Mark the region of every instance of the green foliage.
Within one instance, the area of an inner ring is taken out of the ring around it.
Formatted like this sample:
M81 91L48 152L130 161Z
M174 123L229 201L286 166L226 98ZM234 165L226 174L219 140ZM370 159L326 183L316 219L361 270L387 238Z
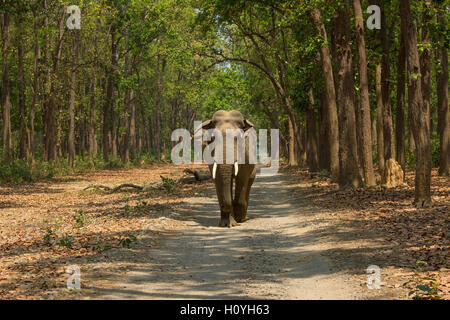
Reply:
M15 159L9 163L7 163L0 161L0 182L28 182L32 181L32 171L28 163L24 160L19 159Z
M88 219L85 212L81 209L76 211L75 211L74 215L74 219L78 227L83 227L88 221Z
M136 206L131 206L127 204L123 207L123 209L125 213L126 216L135 215L137 214L149 204L146 201L140 200Z
M415 300L439 300L443 298L438 294L441 290L439 281L434 278L422 275L423 271L422 267L427 265L426 261L417 260L415 264L411 266L414 271L414 278L404 283L403 286L413 285L413 289L409 291L408 296Z
M120 158L111 158L106 162L100 157L94 158L93 165L87 157L76 156L73 169L68 164L67 159L61 159L58 161L51 161L47 162L35 160L31 166L26 160L15 159L8 163L0 160L0 183L20 183L36 181L76 174L84 173L94 169L114 169L153 164L160 162L153 154L143 154L136 158L129 164L124 164Z
M48 245L50 245L52 243L52 239L54 235L54 231L50 228L47 228L44 234L43 239L44 243Z
M176 188L176 184L175 180L166 177L160 176L162 180L163 184L163 188L169 193L170 193L174 192Z
M433 167L439 167L440 157L440 144L439 139L435 137L436 138L432 138L431 142L432 156L432 163Z
M108 250L112 248L112 246L111 245L106 243L107 244L102 244L96 245L92 247L92 250L100 253L101 252L107 251Z
M44 224L44 229L45 229L43 237L43 241L46 245L50 246L54 246L56 245L65 247L71 249L73 244L74 237L66 233L62 234L60 234L57 232L60 227L60 223L57 219L53 225L47 225L45 221Z
M318 177L322 178L327 177L331 176L330 175L329 171L325 169L323 169L319 172L318 173Z
M126 238L124 238L119 241L119 245L123 247L130 247L131 244L137 241L137 239L134 235L130 234L128 234Z
M59 246L62 246L67 248L72 249L72 248L74 237L69 235L66 232L65 234L55 240L55 244Z

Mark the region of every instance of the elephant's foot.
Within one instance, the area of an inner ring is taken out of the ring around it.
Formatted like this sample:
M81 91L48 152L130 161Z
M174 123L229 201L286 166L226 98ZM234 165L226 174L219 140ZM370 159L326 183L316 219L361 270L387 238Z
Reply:
M246 221L250 219L245 215L241 217L236 217L236 221L239 223L245 222Z
M219 225L221 227L227 227L231 228L232 227L237 226L237 223L233 215L230 214L225 216L223 215L222 214Z
M248 219L247 215L245 211L247 211L242 207L244 206L235 205L233 209L234 209L234 213L235 219L238 223L241 223L247 221Z

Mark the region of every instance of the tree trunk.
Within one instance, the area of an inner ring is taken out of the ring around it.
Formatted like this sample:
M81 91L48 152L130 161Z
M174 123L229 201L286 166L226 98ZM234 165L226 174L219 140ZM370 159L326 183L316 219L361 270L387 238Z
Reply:
M74 50L73 56L71 77L70 90L69 95L70 93L69 104L69 123L68 146L68 151L69 155L68 160L68 164L72 169L74 165L75 155L75 105L76 93L75 91L77 79L78 50L79 42L79 33L75 29L75 36L73 48Z
M381 68L382 70L381 64L378 64L376 68L376 87L377 109L377 144L378 162L379 172L381 177L383 177L385 162L384 151L385 153L384 143L385 145L384 132L385 132L384 127L383 114L384 116L383 107L382 88L381 81L382 73Z
M23 31L22 18L20 15L17 20L17 27L18 37L17 41L18 51L18 78L19 100L19 117L20 121L19 146L19 156L21 159L25 159L27 155L27 130L26 117L25 94L24 66L24 62L23 60L24 56L23 45Z
M309 168L310 172L314 172L318 171L319 167L318 148L318 142L317 133L318 131L314 105L315 105L314 93L312 88L310 88L309 93L309 99L310 103L309 103L306 116L307 144L307 161Z
M113 134L114 128L113 124L114 104L114 83L117 70L116 66L117 45L116 41L115 26L113 25L110 32L111 36L111 50L110 63L111 63L109 72L107 76L106 100L103 106L103 117L102 140L102 148L104 161L108 162L111 151L113 151Z
M35 21L34 26L34 47L33 70L33 92L32 103L30 109L30 113L29 120L30 130L28 136L28 163L32 164L34 160L34 151L35 145L34 141L35 131L34 123L35 115L35 111L37 107L38 100L39 80L39 60L41 55L40 52L39 33L38 31L37 14L34 8L33 13Z
M416 27L411 15L410 0L400 0L401 31L405 34L405 38L407 57L408 83L408 98L409 112L411 121L410 125L413 131L414 138L416 145L416 164L415 187L415 205L421 207L431 205L430 183L431 177L431 153L428 110L426 105L423 101L423 96L420 76L421 74L419 57L417 49Z
M430 138L432 130L431 121L431 57L431 36L429 30L432 17L430 14L431 6L431 0L425 0L423 4L422 27L422 31L421 40L423 48L419 58L420 58L421 82L423 98L424 107L426 108L429 119L428 119L430 126Z
M96 98L95 94L96 82L96 72L94 67L92 67L91 80L90 95L90 102L89 125L89 135L88 139L89 143L89 160L92 167L94 166L94 158L97 154L96 141Z
M438 118L438 130L440 142L440 150L439 175L444 176L450 176L450 121L448 97L448 81L449 77L448 66L448 55L446 47L444 45L444 38L442 32L440 35L441 46L437 52L437 56L440 62L440 67L437 73ZM443 26L445 26L445 20L443 13L444 7L439 8L437 18L439 23Z
M9 74L9 67L8 60L10 48L9 49L10 39L10 13L6 12L3 15L3 45L2 66L3 64L2 73L2 95L1 99L3 115L3 156L6 161L9 161L12 155L11 152L11 148L12 144L11 139L11 106L10 97Z
M136 129L135 112L136 114L135 105L134 90L130 88L130 102L129 100L130 106L130 125L129 134L130 146L129 144L130 151L130 155L132 159L136 159Z
M296 156L295 147L295 136L292 122L289 117L287 120L288 124L289 140L289 145L288 143L289 149L288 153L289 155L289 166L297 166L298 164Z
M383 154L385 161L395 157L395 152L394 133L392 115L390 93L390 64L389 60L390 44L390 38L388 34L389 27L386 22L386 17L383 2L379 0L379 5L381 8L381 24L382 26L380 32L382 48L383 52L381 66L381 81L382 107L383 134L384 142L383 141L384 149Z
M158 53L157 58L157 86L156 107L154 117L155 122L154 129L155 134L154 135L154 143L155 151L157 159L161 159L161 135L160 131L161 127L161 110L162 88L162 77L161 54Z
M319 165L321 170L325 170L330 171L330 160L329 151L330 149L328 145L329 143L328 132L327 128L329 127L328 123L327 114L326 102L325 93L321 91L320 97L319 114L320 118L319 135Z
M337 100L340 101L338 110L339 118L339 177L338 181L340 186L344 186L361 187L362 181L359 173L357 149L355 116L354 101L354 84L352 68L352 51L350 45L351 36L350 23L350 18L348 14L348 10L340 10L336 22L336 48L338 64L336 84Z
M55 116L56 111L57 95L58 93L56 80L52 78L50 69L48 69L46 83L51 88L47 92L48 99L45 107L44 116L44 161L49 161L57 159L56 137ZM58 73L61 57L62 41L64 33L64 24L66 11L64 7L61 7L61 17L59 21L59 35L56 43L55 54L53 58L53 68L52 72L55 78ZM46 35L45 38L46 55L45 60L49 64L50 46L48 35ZM47 16L44 20L44 28L47 28L48 24L48 20ZM44 9L47 10L46 0L44 0Z
M353 6L356 19L355 20L355 28L359 59L359 72L360 82L359 86L360 98L360 109L359 116L360 114L361 133L362 157L361 162L363 169L364 177L364 181L367 186L371 186L375 185L375 181L373 169L373 165L371 129L370 104L369 99L369 92L367 68L367 61L365 45L364 30L364 23L360 0L353 0Z
M371 122L372 124L372 129L371 133L372 137L372 151L373 153L377 153L378 148L377 133L377 118L374 117Z
M333 180L337 181L339 176L339 134L336 97L333 73L330 52L327 37L327 33L322 21L321 20L321 14L318 8L314 8L309 14L318 35L321 36L324 42L321 45L319 51L320 51L321 63L325 84L325 91L327 114L329 127L328 138L329 138L330 170L331 176Z
M396 160L401 166L404 172L406 168L405 164L406 160L405 153L405 116L404 112L405 108L405 74L406 60L405 43L404 34L400 32L400 46L398 56L397 84L397 91L396 98L397 102L396 119Z
M59 159L63 157L62 145L63 131L62 127L63 115L62 106L60 103L58 106L56 124L56 135L55 139L56 143L55 149L56 147L56 155L57 155L56 159Z
M113 159L117 159L118 155L118 124L115 101L112 102L110 113L111 111L111 125L112 123L111 132L111 155ZM120 101L120 90L117 90L117 101Z

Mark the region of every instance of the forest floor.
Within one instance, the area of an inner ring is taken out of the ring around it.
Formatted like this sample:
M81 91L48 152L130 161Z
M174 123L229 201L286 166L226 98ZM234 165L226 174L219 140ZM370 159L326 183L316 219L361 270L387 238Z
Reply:
M428 298L450 298L450 184L448 178L437 177L434 170L432 181L433 204L431 208L417 209L412 206L413 192L413 171L407 173L408 187L384 190L379 188L339 190L328 178L310 174L302 169L285 169L273 176L258 176L252 188L248 221L230 229L218 228L219 212L213 184L209 181L157 191L106 193L98 189L84 190L90 184L114 186L124 183L144 184L160 181L160 175L172 178L179 177L185 168L207 169L201 166L175 166L167 164L135 169L105 170L44 182L0 186L0 299L191 299L203 298L256 299L408 299L414 296ZM67 290L67 266L78 266L81 271L81 290ZM381 273L381 289L369 289L366 284L368 276L366 270L369 265L379 266Z

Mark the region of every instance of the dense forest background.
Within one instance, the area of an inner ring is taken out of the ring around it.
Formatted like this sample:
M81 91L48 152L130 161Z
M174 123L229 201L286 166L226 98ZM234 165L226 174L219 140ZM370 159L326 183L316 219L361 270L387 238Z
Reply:
M326 172L342 186L374 186L376 169L385 181L398 163L404 171L407 165L416 169L416 205L423 206L430 204L430 183L432 167L438 167L440 175L450 175L450 134L448 96L449 1L409 1L355 0L349 1L197 0L46 0L12 1L2 0L0 4L2 45L1 70L0 181L30 180L84 169L134 165L169 160L171 147L170 134L176 128L192 129L194 120L207 120L217 109L238 109L260 128L280 128L281 154L291 166L307 166L313 172ZM77 5L81 10L81 29L67 28L69 5ZM381 10L380 29L366 27L371 15L366 8L376 4Z

